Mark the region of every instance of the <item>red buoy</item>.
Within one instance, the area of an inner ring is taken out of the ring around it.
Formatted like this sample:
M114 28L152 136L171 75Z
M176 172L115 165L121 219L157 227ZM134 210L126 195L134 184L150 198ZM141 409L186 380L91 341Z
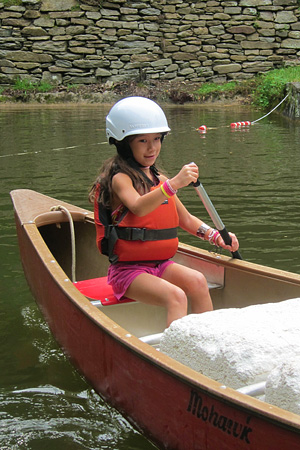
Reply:
M200 133L205 134L207 130L207 127L204 125L200 125L202 126L199 126L197 130L200 132Z

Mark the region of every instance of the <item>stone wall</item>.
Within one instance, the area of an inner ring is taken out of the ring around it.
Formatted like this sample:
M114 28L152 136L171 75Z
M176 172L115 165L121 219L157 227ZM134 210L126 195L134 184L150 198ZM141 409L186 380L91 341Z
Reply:
M46 81L59 84L87 84L108 82L158 80L201 82L214 81L218 83L232 79L243 79L252 77L258 73L292 64L299 64L300 48L300 16L298 0L246 0L234 1L160 0L140 1L112 0L108 1L92 0L21 0L22 5L6 7L0 0L0 84L13 84L16 78L29 78L34 82Z
M296 82L292 83L288 83L287 86L287 90L288 96L287 100L281 109L281 112L288 117L294 119L300 119L300 82Z

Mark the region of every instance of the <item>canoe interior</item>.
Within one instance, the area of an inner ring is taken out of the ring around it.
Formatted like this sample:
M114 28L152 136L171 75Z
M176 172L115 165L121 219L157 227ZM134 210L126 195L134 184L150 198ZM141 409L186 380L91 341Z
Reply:
M183 264L202 271L210 283L220 285L220 288L211 289L211 295L215 309L247 306L253 304L276 302L295 297L300 297L300 280L285 272L273 270L260 266L255 270L249 269L246 262L237 261L233 264L231 258L213 256L204 251L199 254L198 250L189 246L181 246L174 259ZM131 333L139 337L164 331L166 320L166 313L164 308L151 306L135 302L110 306L105 306L101 309L105 314ZM76 241L76 281L106 276L108 265L107 257L100 254L96 246L95 226L91 219L84 222L74 222ZM70 228L66 221L58 224L53 223L39 227L39 231L53 255L67 275L71 280L71 264L72 266Z

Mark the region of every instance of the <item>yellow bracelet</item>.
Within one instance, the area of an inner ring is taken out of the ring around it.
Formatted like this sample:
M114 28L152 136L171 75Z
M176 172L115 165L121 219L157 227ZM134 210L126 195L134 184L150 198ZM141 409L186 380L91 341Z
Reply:
M170 197L166 192L163 187L163 185L161 185L161 190L164 195L168 198L170 198Z

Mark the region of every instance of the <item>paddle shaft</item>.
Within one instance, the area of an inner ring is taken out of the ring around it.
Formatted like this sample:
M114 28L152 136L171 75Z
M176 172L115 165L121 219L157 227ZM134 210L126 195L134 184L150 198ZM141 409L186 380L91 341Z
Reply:
M220 233L226 245L231 245L232 240L225 226L217 212L209 197L199 179L198 179L196 183L192 183L197 193L205 207L213 222L215 226ZM233 257L237 259L243 259L238 251L234 251L236 252L231 252Z

